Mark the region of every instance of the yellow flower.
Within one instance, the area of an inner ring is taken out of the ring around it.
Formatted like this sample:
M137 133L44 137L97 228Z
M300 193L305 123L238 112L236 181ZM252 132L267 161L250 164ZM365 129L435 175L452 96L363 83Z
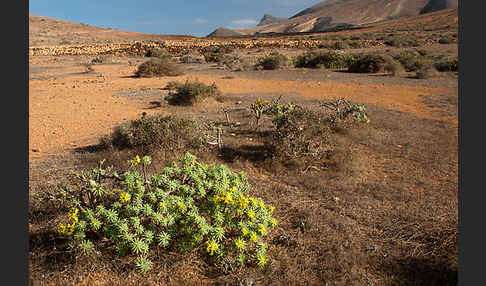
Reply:
M60 235L64 235L66 228L66 226L62 223L60 223L58 229L59 230L57 230Z
M235 240L235 245L238 250L243 250L245 247L245 241L243 239L239 238Z
M185 206L184 202L179 201L178 203L177 201L177 206L181 211L183 214L185 211Z
M232 197L232 192L227 192L229 193L224 193L222 197L222 200L227 204L231 204L232 202L233 201L231 195Z
M131 196L130 194L126 192L122 192L120 195L119 200L121 203L126 203L131 200Z
M216 205L220 200L223 200L218 196L214 196L213 200Z
M262 254L258 254L257 257L257 265L261 267L265 265L267 262L267 258L266 256Z
M258 204L260 205L258 206L262 209L265 209L265 205L263 201L261 199Z
M214 242L216 241L210 240L212 241L206 241L207 247L207 252L211 255L215 254L214 253L214 251L216 251L219 247L218 243Z
M245 236L248 235L249 231L247 227L243 227L241 230L243 235Z
M254 232L253 231L250 235L250 241L255 242L258 240L258 235Z
M131 161L132 166L135 166L141 163L141 157L140 159L139 155L134 156L136 157Z
M247 214L250 219L256 218L255 217L255 212L254 211L250 209L250 210L247 211Z
M159 207L161 208L165 208L166 206L166 202L159 202Z
M274 218L273 217L270 221L270 225L271 227L275 227L277 225L278 221Z
M74 231L75 223L65 225L62 223L60 223L57 232L61 235L71 235Z
M262 235L264 235L266 233L267 229L268 228L264 225L260 225L259 230L258 228L258 232Z
M238 203L241 208L246 208L248 205L248 198L244 196L242 196L238 199Z
M68 217L74 224L78 222L79 220L77 215L79 211L77 208L72 208L68 214Z
M250 203L252 206L256 206L258 202L256 198L250 198Z

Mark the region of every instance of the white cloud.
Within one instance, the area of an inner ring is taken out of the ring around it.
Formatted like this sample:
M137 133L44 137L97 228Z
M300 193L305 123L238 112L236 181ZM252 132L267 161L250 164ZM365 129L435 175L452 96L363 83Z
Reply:
M240 29L241 28L247 28L251 26L254 26L258 24L258 21L253 19L240 19L238 20L234 20L231 22L232 26L232 27Z

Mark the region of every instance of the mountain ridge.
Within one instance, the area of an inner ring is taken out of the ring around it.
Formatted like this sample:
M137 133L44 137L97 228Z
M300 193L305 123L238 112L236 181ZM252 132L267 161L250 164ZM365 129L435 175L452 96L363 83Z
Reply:
M339 28L347 28L387 20L415 16L451 8L458 8L458 0L326 0L318 3L301 11L287 19L279 18L279 21L275 21L270 17L265 17L266 13L260 22L257 26L244 29L238 29L232 30L240 34L248 36L265 33L290 33L313 32L321 32Z

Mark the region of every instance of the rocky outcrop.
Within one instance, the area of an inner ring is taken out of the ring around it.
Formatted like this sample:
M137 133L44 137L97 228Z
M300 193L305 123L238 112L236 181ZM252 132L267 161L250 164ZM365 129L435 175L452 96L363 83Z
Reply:
M275 17L269 14L264 14L263 18L262 18L257 26L261 26L270 24L279 23L287 20L288 19Z

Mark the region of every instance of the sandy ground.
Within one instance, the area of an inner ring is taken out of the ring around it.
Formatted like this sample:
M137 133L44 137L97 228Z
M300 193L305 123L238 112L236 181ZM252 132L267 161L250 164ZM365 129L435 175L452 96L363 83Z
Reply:
M94 73L84 73L84 66L72 66L47 69L34 69L41 63L41 59L30 59L31 72L36 72L29 82L29 159L34 160L57 154L69 152L78 147L96 144L101 136L109 134L113 127L124 121L140 117L143 111L148 114L164 112L164 109L149 109L128 98L112 96L115 94L143 88L161 89L170 81L184 81L188 79L197 79L207 84L215 82L219 89L225 94L273 93L295 94L303 98L328 99L343 97L354 102L376 104L392 109L412 113L419 117L446 121L457 127L458 121L456 116L452 117L442 116L436 113L434 109L424 104L420 96L427 95L457 94L457 88L434 88L414 86L336 82L304 81L248 78L239 77L225 78L218 75L188 73L184 76L160 78L132 78L135 67L127 64L97 65Z

